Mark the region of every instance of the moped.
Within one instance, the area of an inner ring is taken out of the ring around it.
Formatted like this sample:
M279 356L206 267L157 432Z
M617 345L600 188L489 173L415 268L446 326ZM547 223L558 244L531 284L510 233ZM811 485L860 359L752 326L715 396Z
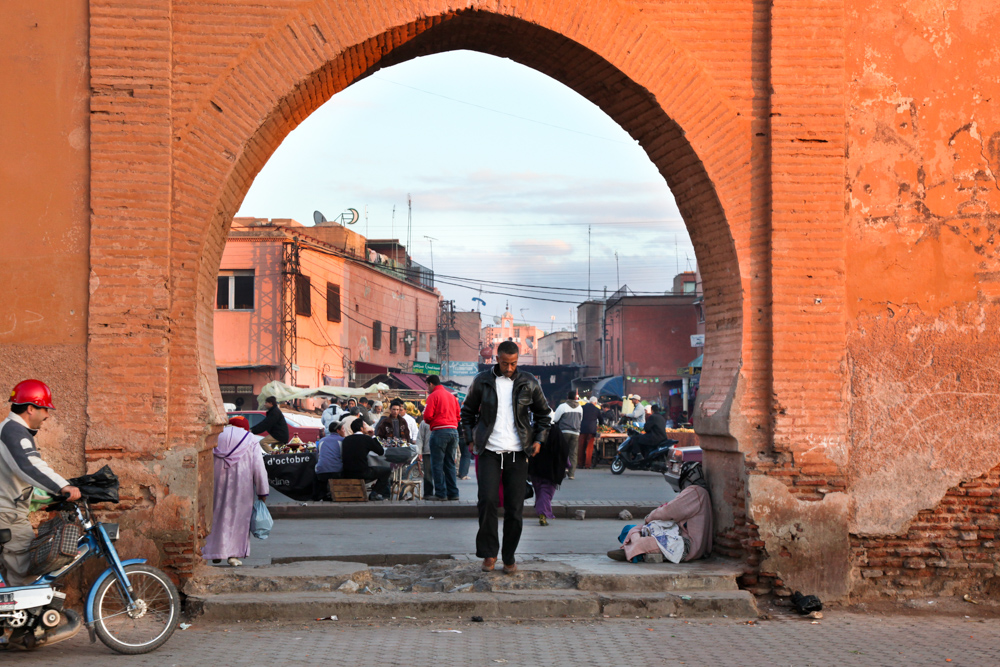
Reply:
M145 564L145 559L121 560L114 545L120 532L118 524L97 522L93 517L88 500L84 497L74 503L62 499L48 507L49 511L62 512L66 522L77 522L82 530L75 558L71 562L25 586L8 587L0 575L0 648L18 648L30 650L67 639L79 632L80 618L74 611L63 609L67 594L56 589L68 574L90 559L101 558L109 565L95 580L89 590L84 607L85 622L92 644L98 639L118 653L133 655L148 653L163 645L172 635L180 621L181 605L177 589L164 572ZM0 532L0 552L11 537L10 530L3 528Z

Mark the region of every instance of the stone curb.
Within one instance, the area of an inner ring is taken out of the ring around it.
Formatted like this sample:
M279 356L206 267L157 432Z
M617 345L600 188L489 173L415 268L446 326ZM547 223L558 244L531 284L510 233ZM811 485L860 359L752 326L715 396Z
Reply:
M432 516L439 519L454 518L478 518L477 504L471 501L435 502L406 502L324 503L308 504L284 504L268 505L273 519L402 519L406 518L426 519ZM587 503L553 504L553 513L560 519L573 519L577 510L585 510L586 518L599 519L617 519L621 510L627 510L636 518L643 517L660 505L655 504L641 505L626 502L618 503L611 501L594 501ZM526 515L532 508L526 507ZM503 516L503 509L498 513Z
M487 619L522 618L589 618L641 616L695 618L701 617L758 618L755 598L747 591L731 591L692 591L681 593L598 593L583 591L520 591L508 593L412 593L395 596L373 596L335 593L229 594L188 597L185 607L189 617L208 621L227 622L276 618L293 621L315 620L335 615L342 621L369 619L396 620L438 618L469 618L474 615Z

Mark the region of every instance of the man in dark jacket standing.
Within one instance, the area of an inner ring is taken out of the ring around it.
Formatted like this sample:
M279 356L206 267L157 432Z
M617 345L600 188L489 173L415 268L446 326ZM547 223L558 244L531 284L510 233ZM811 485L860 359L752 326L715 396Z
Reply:
M263 446L271 443L286 444L289 439L289 432L287 424L283 414L277 405L277 400L272 396L265 398L266 414L264 419L251 429L252 434L259 435L266 432L271 439L266 438L260 442Z
M579 442L582 468L592 468L594 464L594 453L595 441L598 427L603 421L597 397L593 396L583 406Z
M550 409L537 381L530 373L517 371L518 347L511 341L503 341L497 348L498 365L477 375L470 386L461 413L462 425L479 458L478 485L478 503L479 529L476 540L477 556L483 558L482 571L493 571L499 551L502 555L504 574L516 573L515 553L523 527L523 509L528 471L528 458L537 454L550 426ZM498 532L499 488L503 484L505 520L504 518L502 552Z

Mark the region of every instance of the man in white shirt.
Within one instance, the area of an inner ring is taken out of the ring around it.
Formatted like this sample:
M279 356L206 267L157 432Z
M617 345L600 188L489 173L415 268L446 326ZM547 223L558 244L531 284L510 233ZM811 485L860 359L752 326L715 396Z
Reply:
M523 525L523 510L528 474L528 457L536 455L545 439L551 423L549 407L536 378L529 373L517 371L518 347L511 341L504 341L497 348L498 365L477 375L470 386L461 411L462 428L466 431L467 441L473 443L475 452L479 456L478 479L478 499L479 529L476 540L477 556L483 558L482 571L491 571L495 568L498 552L502 555L504 573L511 574L517 571L515 556ZM502 551L498 533L499 490L502 483L504 494L504 518Z

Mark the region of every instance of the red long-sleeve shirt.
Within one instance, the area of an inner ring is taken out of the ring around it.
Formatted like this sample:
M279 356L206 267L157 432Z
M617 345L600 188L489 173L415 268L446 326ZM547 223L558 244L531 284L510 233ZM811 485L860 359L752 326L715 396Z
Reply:
M423 417L432 431L443 429L457 429L460 421L460 411L461 407L457 398L442 385L437 385L427 397Z

